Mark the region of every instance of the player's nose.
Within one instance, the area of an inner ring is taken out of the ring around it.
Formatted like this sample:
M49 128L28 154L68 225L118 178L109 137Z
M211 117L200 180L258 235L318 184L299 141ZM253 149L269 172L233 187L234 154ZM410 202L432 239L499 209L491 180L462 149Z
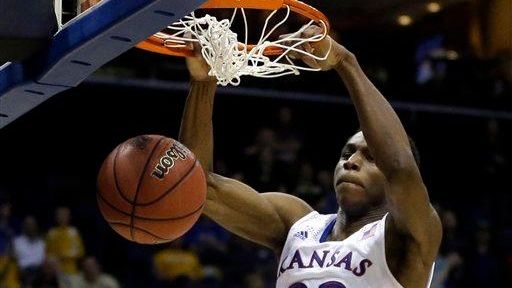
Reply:
M352 170L359 171L361 167L361 163L360 162L361 160L357 152L351 155L351 156L348 160L343 163L343 168L346 170Z

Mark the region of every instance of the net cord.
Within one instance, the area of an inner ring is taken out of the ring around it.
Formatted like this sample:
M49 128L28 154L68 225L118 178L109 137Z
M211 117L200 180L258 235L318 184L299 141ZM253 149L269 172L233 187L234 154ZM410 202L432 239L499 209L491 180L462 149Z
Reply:
M239 9L235 9L230 19L218 20L214 17L207 14L199 19L192 13L169 26L168 29L177 31L170 35L163 33L157 33L158 37L163 38L165 47L185 48L195 42L201 46L201 54L210 67L209 75L217 78L219 84L225 86L229 84L236 86L240 84L240 77L248 75L265 78L273 78L293 74L298 75L300 70L305 71L317 71L321 69L298 65L289 57L289 53L293 51L306 57L310 57L319 61L325 60L330 52L331 46L325 56L317 56L299 48L305 43L316 42L321 40L327 36L327 28L325 23L319 22L323 27L323 34L316 35L306 38L301 37L302 33L316 21L312 20L297 31L283 36L276 40L270 42L268 39L276 29L285 23L290 14L290 7L286 6L286 15L267 32L267 26L278 10L272 11L265 21L259 40L249 52L248 48L248 24L244 9L240 8L244 23L245 32L243 44L239 43L237 35L230 29ZM283 53L272 59L264 54L265 50L270 47L283 49Z

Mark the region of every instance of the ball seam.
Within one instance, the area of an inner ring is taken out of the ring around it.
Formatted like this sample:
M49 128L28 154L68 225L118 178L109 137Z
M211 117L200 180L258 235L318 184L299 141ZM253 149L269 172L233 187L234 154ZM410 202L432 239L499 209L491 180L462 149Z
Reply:
M152 149L151 153L148 156L145 163L144 168L141 173L139 177L139 179L136 190L132 206L132 210L130 220L130 235L133 241L135 241L133 230L134 224L134 218L136 207L135 203L137 203L137 199L139 194L142 181L150 163L153 155L159 146L162 141L166 139L165 137L161 137L156 144Z

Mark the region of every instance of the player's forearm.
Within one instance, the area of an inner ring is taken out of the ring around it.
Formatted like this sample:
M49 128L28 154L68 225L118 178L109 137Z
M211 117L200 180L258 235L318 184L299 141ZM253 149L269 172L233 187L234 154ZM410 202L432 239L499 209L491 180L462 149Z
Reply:
M364 73L358 63L356 57L351 54L344 61L337 65L336 70L343 80L349 92L357 112L362 131L378 167L381 169L386 176L393 176L397 173L404 172L403 169L415 164L406 133L398 117L387 100L382 95L370 81Z
M204 170L207 171L211 169L213 154L213 138L212 115L214 96L216 89L216 81L196 81L192 80L190 84L190 90L186 102L183 114L179 137L179 141L188 147L193 152L202 165Z

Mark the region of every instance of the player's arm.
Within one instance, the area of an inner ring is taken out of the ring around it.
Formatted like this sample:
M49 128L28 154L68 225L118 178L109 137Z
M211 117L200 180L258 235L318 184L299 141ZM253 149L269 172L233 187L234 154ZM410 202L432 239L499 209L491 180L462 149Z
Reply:
M376 164L384 174L389 184L390 190L385 192L391 209L391 225L394 231L403 235L417 244L424 264L429 268L436 256L441 241L442 229L438 215L430 203L428 194L411 150L407 135L397 115L388 102L364 74L354 55L341 45L328 38L311 45L316 50L314 54L323 55L331 47L330 56L322 63L316 62L317 67L324 69L335 68L348 90L356 110L363 133ZM308 33L321 33L320 27L315 27Z
M187 63L191 76L190 90L186 102L182 120L179 139L184 144L193 151L203 166L207 177L208 186L207 199L204 214L231 232L279 252L285 240L289 229L294 222L313 210L307 203L291 195L280 193L259 193L250 187L238 181L215 174L211 172L213 153L213 138L212 115L216 81L207 75L207 65L200 57L187 59Z
M336 70L343 80L348 90L357 112L360 125L371 153L375 159L375 163L386 177L390 189L385 193L391 209L392 223L398 233L407 236L419 245L421 256L429 269L437 254L442 235L442 230L440 220L436 212L430 202L427 190L424 184L412 152L407 135L397 115L389 103L369 80L362 70L353 54L349 53L344 60L336 66Z

